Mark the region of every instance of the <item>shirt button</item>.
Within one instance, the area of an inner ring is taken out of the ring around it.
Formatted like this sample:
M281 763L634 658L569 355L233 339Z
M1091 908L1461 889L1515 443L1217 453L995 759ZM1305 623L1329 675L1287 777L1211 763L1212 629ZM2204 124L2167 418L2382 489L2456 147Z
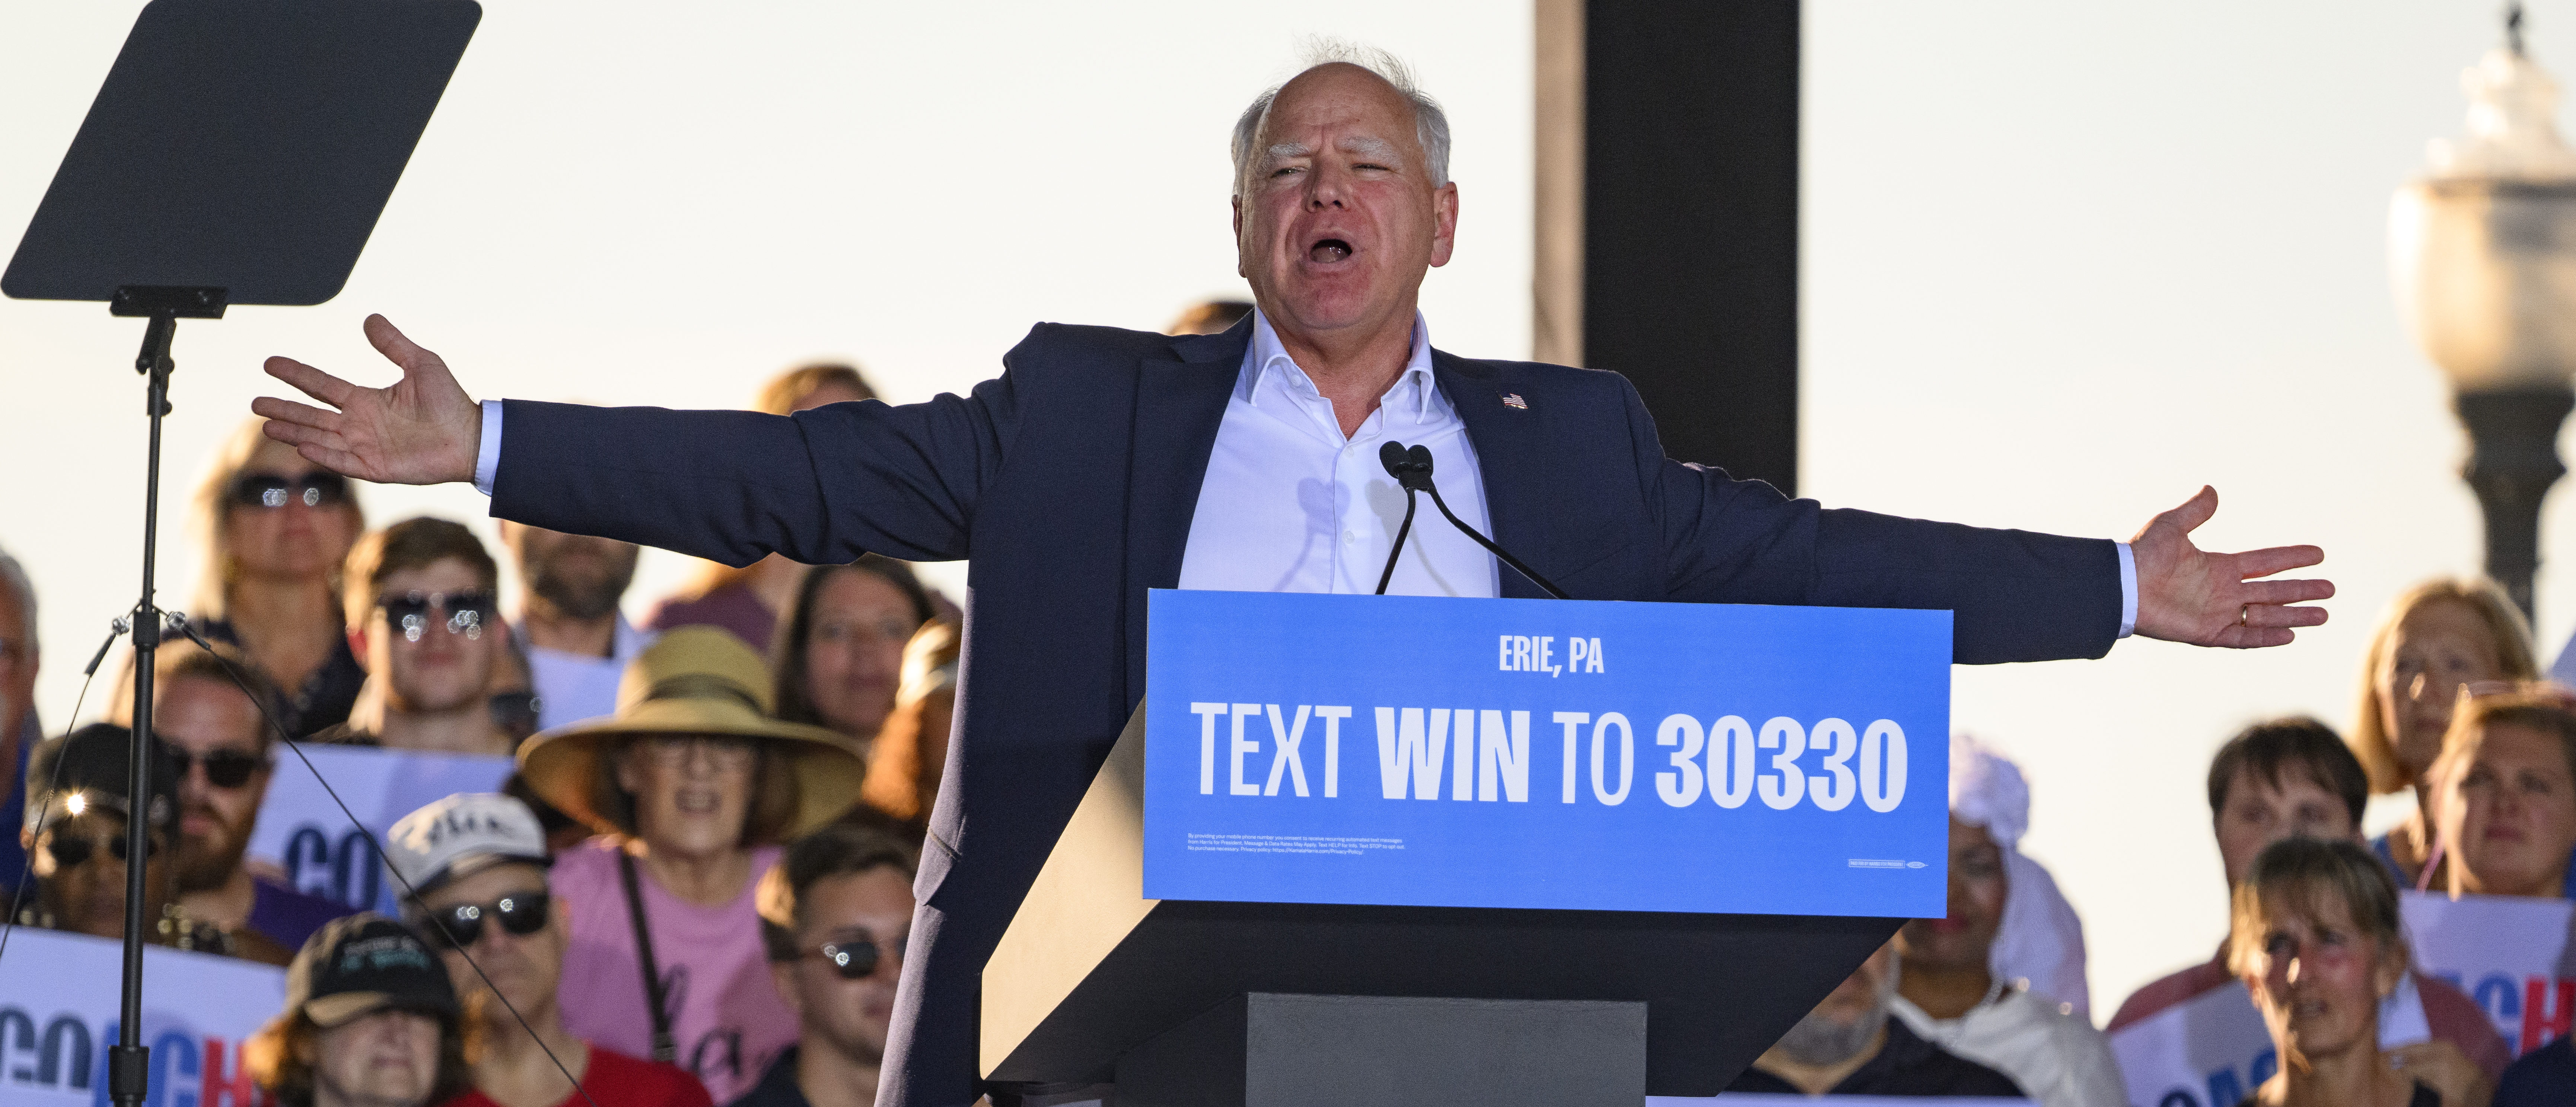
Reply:
M1356 532L1346 530L1344 536L1346 545L1356 544Z

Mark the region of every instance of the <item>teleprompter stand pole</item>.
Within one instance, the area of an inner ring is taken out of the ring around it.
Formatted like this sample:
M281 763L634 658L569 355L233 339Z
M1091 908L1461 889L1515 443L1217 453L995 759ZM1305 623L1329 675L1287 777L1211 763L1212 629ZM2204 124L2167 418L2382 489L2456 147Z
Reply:
M157 508L163 417L169 412L168 387L175 365L170 353L177 318L221 318L227 302L224 288L123 286L110 303L113 315L146 317L149 321L135 369L146 378L148 433L141 590L132 629L135 674L128 788L125 922L118 1040L109 1048L108 1091L115 1107L141 1107L148 1089L149 1049L143 1044L142 1011L143 948L147 937L145 859L149 856L151 736L154 664L163 622L155 603Z

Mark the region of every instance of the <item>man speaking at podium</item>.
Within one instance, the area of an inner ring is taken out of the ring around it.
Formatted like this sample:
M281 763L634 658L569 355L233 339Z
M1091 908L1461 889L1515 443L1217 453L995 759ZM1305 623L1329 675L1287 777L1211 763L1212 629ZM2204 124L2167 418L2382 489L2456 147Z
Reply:
M1427 445L1445 496L1462 518L1578 599L1952 609L1956 660L1969 664L2101 656L2128 633L2211 646L2277 646L2326 618L2327 581L2255 579L2322 560L2304 545L2225 555L2196 550L2187 534L2216 510L2210 489L2154 519L2127 544L1835 511L1665 456L1638 394L1616 373L1467 358L1433 350L1415 300L1426 271L1450 259L1459 210L1445 117L1391 57L1343 48L1250 105L1233 135L1235 239L1259 312L1223 334L1181 337L1043 323L1005 357L1002 376L923 404L846 403L791 416L471 400L440 359L374 316L365 331L403 376L389 388L365 389L284 357L265 369L336 411L264 397L253 408L307 459L354 477L403 484L474 480L504 520L662 547L742 566L773 552L810 564L846 563L867 552L918 560L972 559L957 728L916 887L921 901L903 974L880 1104L961 1107L977 1098L977 974L1144 690L1149 588L1373 592L1406 501L1379 461L1384 442ZM1388 590L1419 595L1539 597L1451 526L1416 526Z

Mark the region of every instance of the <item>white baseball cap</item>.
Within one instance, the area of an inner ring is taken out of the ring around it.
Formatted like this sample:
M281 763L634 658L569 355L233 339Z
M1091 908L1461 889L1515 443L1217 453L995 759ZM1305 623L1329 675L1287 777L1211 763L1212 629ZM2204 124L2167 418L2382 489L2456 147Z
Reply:
M551 865L545 835L535 815L524 803L508 795L489 793L459 793L437 800L405 816L390 829L384 842L386 864L399 878L424 893L446 882L503 862Z

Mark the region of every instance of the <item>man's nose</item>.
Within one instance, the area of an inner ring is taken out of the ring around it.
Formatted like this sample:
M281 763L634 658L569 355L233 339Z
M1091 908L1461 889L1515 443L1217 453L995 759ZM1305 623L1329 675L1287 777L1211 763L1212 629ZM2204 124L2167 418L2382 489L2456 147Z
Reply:
M1319 165L1309 177L1306 208L1311 211L1319 211L1328 208L1338 209L1346 207L1348 181L1342 171L1332 167Z

